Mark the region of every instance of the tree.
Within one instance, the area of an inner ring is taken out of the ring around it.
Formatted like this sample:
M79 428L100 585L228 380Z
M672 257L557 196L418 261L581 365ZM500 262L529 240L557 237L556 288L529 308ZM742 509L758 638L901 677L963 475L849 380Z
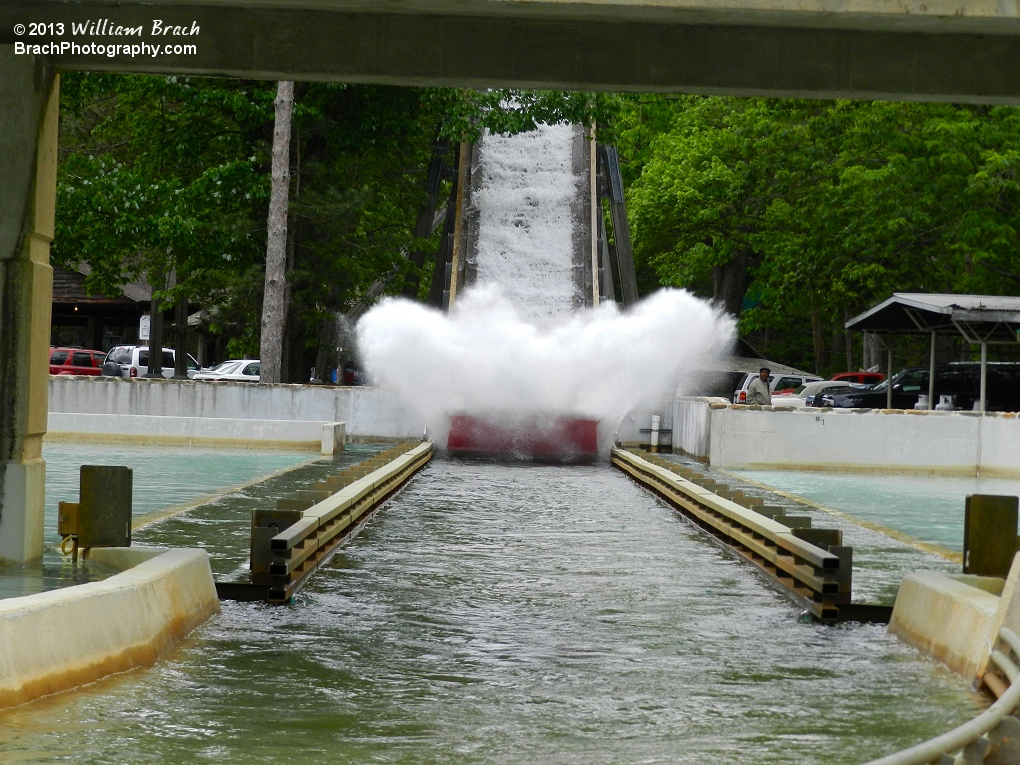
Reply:
M287 215L290 190L290 156L291 126L294 95L294 82L280 80L275 103L275 122L272 157L272 178L268 220L268 235L261 330L261 382L276 383L281 382L280 373L285 312L286 276Z
M896 291L1018 293L1020 266L1015 245L1020 218L1016 165L1020 140L1020 118L1016 109L926 104L791 101L692 97L660 102L651 107L623 109L621 152L637 159L629 173L636 178L629 193L637 258L664 283L689 287L719 300L741 317L741 329L779 359L820 371L845 365L843 321ZM649 110L655 119L640 120Z
M260 169L260 146L270 97L265 88L248 83L226 90L213 81L158 77L126 77L71 73L63 77L56 236L53 245L53 262L72 268L83 262L92 266L85 287L94 292L113 294L127 282L156 273L177 272L177 285L166 293L156 284L157 296L171 301L183 293L208 305L228 293L236 276L257 262L263 237L256 212L263 207L268 184Z

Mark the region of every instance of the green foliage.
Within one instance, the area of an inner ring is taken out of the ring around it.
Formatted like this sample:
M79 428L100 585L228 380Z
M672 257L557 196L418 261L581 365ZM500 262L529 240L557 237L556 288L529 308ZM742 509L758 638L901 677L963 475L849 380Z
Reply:
M839 334L845 320L897 291L1015 294L1020 290L1018 152L1020 148L1020 113L1015 108L893 103L823 102L689 97L658 101L646 97L622 110L621 151L632 160L629 200L637 262L653 270L661 283L689 287L711 296L713 270L733 261L737 253L749 253L750 272L741 329L765 338L792 363L825 365L817 344L811 348L811 326L825 339Z
M70 267L85 261L93 268L85 286L97 292L112 293L127 281L176 272L179 286L162 296L171 298L178 292L207 301L228 288L232 275L256 262L264 250L264 226L257 215L264 209L269 186L264 171L263 133L272 108L272 94L262 85L227 90L208 80L68 74L63 79L56 235L53 246L53 262Z
M485 128L495 133L515 134L533 130L539 124L573 123L587 127L598 126L599 139L609 143L615 140L614 128L623 103L617 94L546 91L443 89L430 89L424 92L423 100L435 114L442 115L440 137L455 140L476 140Z

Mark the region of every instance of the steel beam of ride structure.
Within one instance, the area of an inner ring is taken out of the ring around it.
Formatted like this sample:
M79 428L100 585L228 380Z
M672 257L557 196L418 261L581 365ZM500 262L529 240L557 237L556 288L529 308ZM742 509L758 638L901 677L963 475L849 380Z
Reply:
M1016 3L943 0L906 6L897 0L852 0L847 4L822 0L663 0L643 2L543 0L509 3L492 0L393 0L384 4L359 0L8 0L0 6L0 44L50 42L50 38L14 34L15 24L62 23L68 27L58 42L92 42L96 39L70 33L70 25L107 19L122 27L142 26L142 37L100 38L101 42L195 43L194 55L119 56L57 54L42 62L59 69L395 84L645 91L835 98L934 100L950 102L1020 103L1020 23ZM151 34L156 19L162 27L199 25L198 35L171 37Z
M604 249L608 256L608 262L604 262L606 270L610 275L607 281L608 287L607 292L612 296L614 281L619 287L619 301L625 308L634 305L638 300L637 283L627 216L622 176L616 146L600 145L598 149L598 179L599 197L608 200L614 237L613 245L609 245L603 225L600 231Z

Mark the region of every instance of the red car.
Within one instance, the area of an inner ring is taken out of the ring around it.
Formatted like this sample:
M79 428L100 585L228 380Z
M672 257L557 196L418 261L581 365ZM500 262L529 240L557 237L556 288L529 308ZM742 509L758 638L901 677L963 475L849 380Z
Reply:
M852 383L873 385L878 383L885 379L885 374L874 372L845 372L837 374L830 378L832 381L844 381Z
M99 376L106 356L105 352L75 348L50 348L49 371L50 375L88 375Z

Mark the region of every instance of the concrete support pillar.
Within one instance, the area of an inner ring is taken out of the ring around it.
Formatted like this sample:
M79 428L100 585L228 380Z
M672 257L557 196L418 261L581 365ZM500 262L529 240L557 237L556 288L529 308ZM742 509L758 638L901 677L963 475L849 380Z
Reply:
M42 458L42 440L47 424L48 360L52 294L52 269L49 263L49 247L54 234L58 119L58 77L31 57L13 54L13 46L0 44L0 178L5 179L0 186L0 563L27 562L40 558L43 550L45 465Z
M321 455L336 455L343 451L345 447L346 433L346 422L332 422L323 424L322 428L321 451Z

